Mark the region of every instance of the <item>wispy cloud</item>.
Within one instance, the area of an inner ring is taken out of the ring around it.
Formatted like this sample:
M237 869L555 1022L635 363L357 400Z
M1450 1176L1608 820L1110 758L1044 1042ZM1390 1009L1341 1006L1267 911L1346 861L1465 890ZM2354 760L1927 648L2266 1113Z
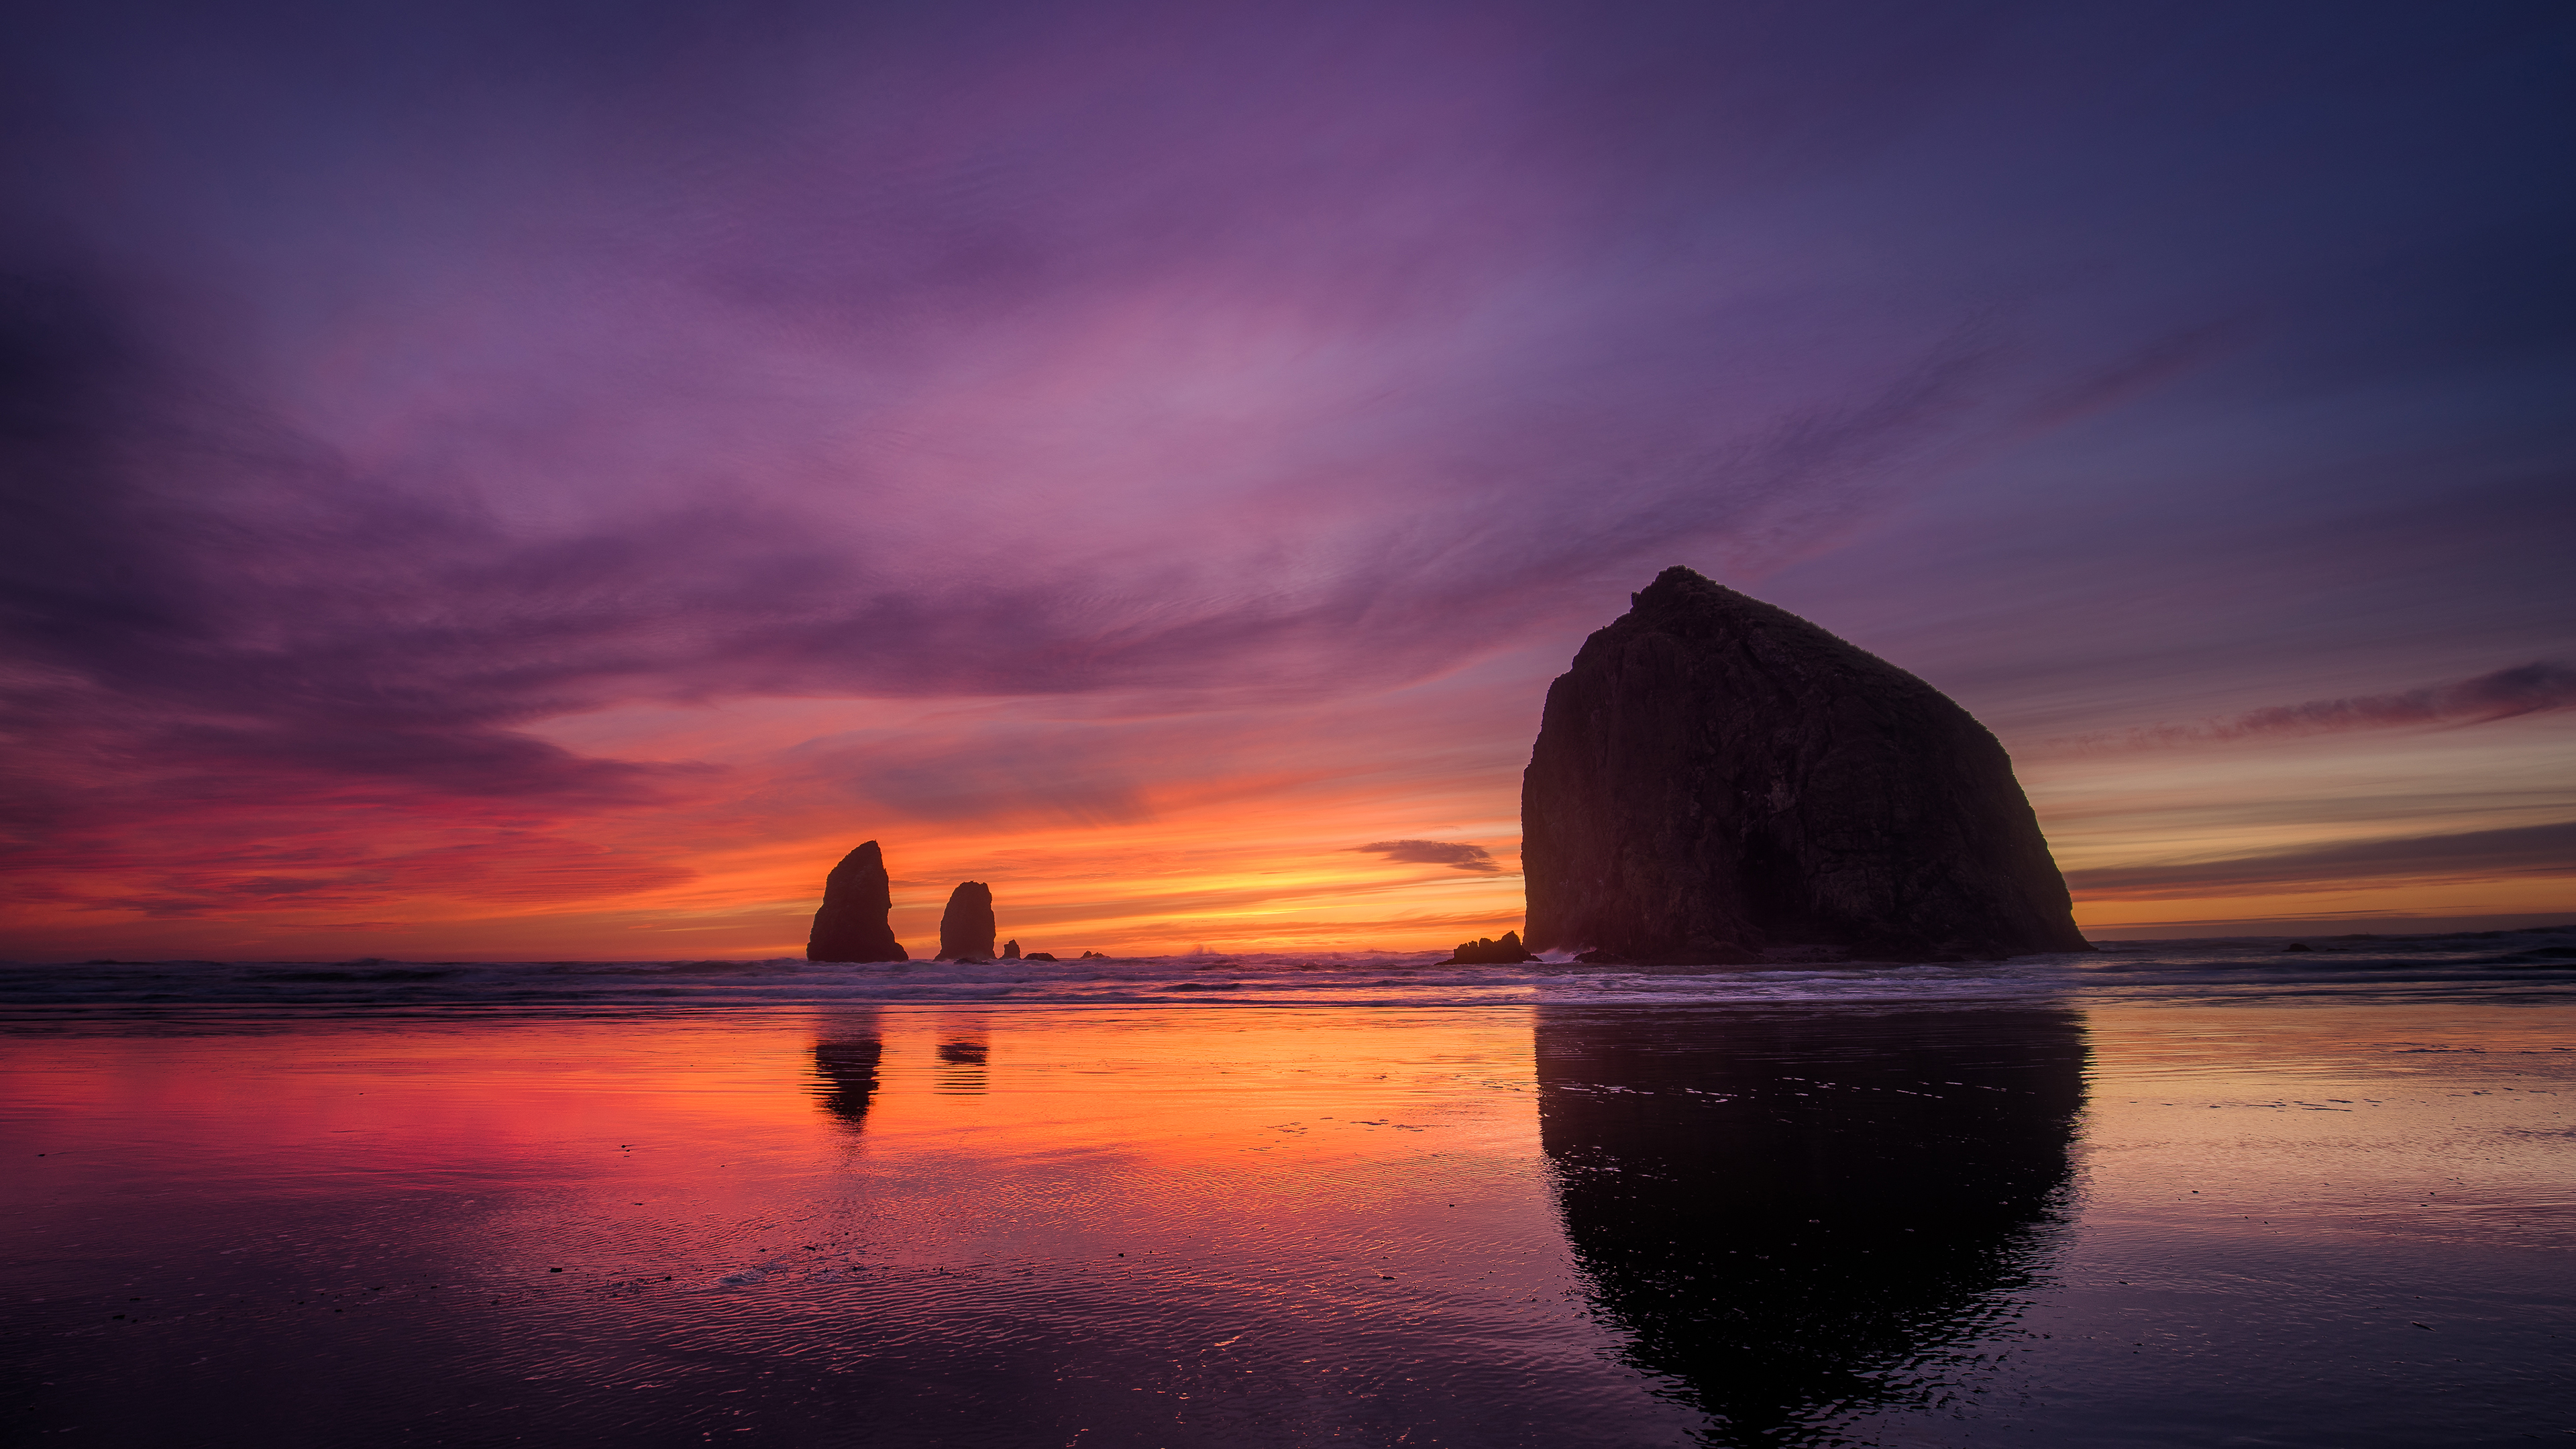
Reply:
M1470 872L1491 873L1499 872L1501 867L1484 848L1472 844L1423 840L1396 840L1351 847L1354 851L1379 854L1391 862L1439 865Z
M2051 739L2048 745L2072 750L2147 749L2360 730L2473 725L2576 706L2576 668L2554 660L2540 660L2464 680L2385 694L2310 701L2188 723L2169 723Z
M2324 889L2354 885L2576 875L2576 821L2536 826L2357 842L2306 849L2210 859L2175 861L2069 871L2066 882L2081 899L2172 899Z

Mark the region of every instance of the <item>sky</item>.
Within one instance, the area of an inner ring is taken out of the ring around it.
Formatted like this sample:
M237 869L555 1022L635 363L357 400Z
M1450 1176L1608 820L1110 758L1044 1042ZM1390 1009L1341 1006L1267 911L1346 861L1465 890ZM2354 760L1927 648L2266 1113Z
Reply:
M1662 567L1679 562L1804 616L1944 689L2004 740L2094 936L2426 929L2576 917L2576 86L2576 16L2559 4L1200 4L128 3L12 7L0 64L0 803L5 957L667 959L798 954L830 864L873 838L893 870L897 936L925 955L952 884L990 881L1002 932L1034 951L1431 950L1519 925L1517 789L1549 678Z

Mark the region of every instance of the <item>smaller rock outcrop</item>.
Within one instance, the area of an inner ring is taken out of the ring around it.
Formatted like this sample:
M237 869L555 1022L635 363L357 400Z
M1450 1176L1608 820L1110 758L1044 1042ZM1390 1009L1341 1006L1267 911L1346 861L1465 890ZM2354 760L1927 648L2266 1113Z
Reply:
M1080 959L1112 959L1104 953L1087 950L1081 954Z
M996 928L990 888L985 882L965 881L954 888L941 920L939 959L965 961L990 961L994 958Z
M1014 939L1005 942L1001 948L1000 959L1022 959L1022 953L1018 942Z
M1518 932L1507 932L1500 940L1482 938L1459 944L1449 960L1440 964L1514 964L1536 959L1526 950Z
M891 904L889 879L878 842L871 840L851 850L827 876L823 901L815 916L810 931L807 958L814 961L847 962L903 961L909 959L905 948L893 937L888 920Z
M1058 958L1051 953L1041 952L1029 952L1023 959L1030 961L1056 962Z

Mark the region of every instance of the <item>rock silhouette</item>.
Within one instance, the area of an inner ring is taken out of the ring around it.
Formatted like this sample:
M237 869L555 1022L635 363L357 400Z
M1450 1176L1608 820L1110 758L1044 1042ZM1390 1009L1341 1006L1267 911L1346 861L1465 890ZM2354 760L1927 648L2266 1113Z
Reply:
M1004 942L1000 953L1001 959L1021 959L1022 953L1018 942L1014 939Z
M952 893L941 920L939 960L992 960L995 953L996 926L990 889L985 883L967 881L959 884Z
M2014 1298L2061 1253L2071 1146L2085 1099L2086 1040L2081 1016L2062 1010L1897 1010L1885 1014L1614 1012L1544 1004L1535 1008L1533 1049L1539 1141L1556 1174L1555 1201L1586 1292L1605 1331L1626 1338L1622 1356L1710 1415L1703 1444L1738 1449L1885 1442L1853 1427L1874 1411L1906 1412L2002 1378L1962 1350L2015 1312ZM1929 1361L1946 1365L1942 1375L1906 1371Z
M887 919L891 904L889 880L878 842L871 840L850 851L827 876L823 901L814 918L807 952L808 960L846 962L903 961L909 959L906 950L893 936Z
M879 1069L883 1053L882 1041L872 1034L818 1042L812 1049L822 1108L856 1128L863 1123L879 1082Z
M1439 964L1513 964L1534 959L1516 932L1507 932L1500 941L1482 938L1459 944L1449 960Z
M1596 948L1636 962L1721 964L1783 959L1937 960L2090 949L2073 924L2069 895L2001 745L1965 711L1929 685L1795 616L1674 566L1633 597L1631 612L1592 635L1550 691L1522 793L1528 948Z

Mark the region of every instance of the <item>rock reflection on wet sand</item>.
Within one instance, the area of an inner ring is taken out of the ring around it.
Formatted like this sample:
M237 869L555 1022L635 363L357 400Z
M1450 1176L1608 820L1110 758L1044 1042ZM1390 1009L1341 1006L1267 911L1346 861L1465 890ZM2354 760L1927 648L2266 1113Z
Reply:
M854 1127L862 1125L879 1084L879 1068L883 1054L883 1043L876 1035L843 1034L814 1043L813 1060L818 1089L816 1094L823 1109Z
M2068 1145L2083 1099L2084 1036L2079 1016L2067 1010L1658 1013L1541 1008L1536 1028L1539 1134L1557 1174L1566 1235L1604 1313L1629 1336L1632 1362L1681 1386L1726 1443L1795 1440L1861 1408L1928 1403L1935 1393L1895 1373L1931 1350L1993 1332L2009 1322L2067 1209Z

